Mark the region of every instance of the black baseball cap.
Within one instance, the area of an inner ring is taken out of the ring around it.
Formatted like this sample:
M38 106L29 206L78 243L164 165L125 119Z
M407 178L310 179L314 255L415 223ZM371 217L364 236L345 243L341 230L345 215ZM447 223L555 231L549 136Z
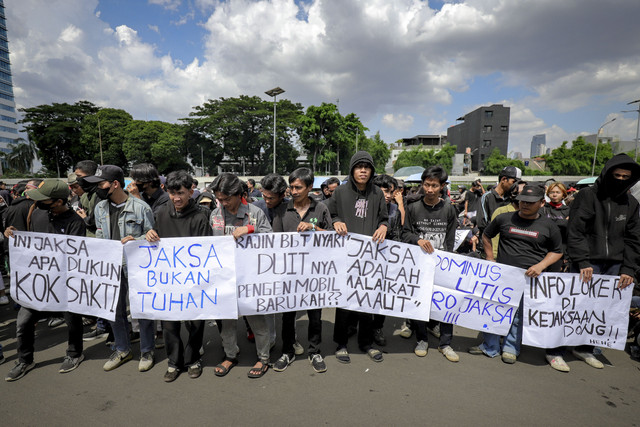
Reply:
M526 185L520 193L515 199L519 201L532 202L537 202L542 200L545 196L545 191L543 186L537 185Z
M104 181L119 181L122 187L124 184L124 175L123 171L120 167L113 165L103 165L98 167L94 176L88 176L83 178L85 182L94 183L98 183Z
M504 177L513 178L519 180L520 180L522 176L522 172L519 168L512 166L506 166L500 173L499 177Z

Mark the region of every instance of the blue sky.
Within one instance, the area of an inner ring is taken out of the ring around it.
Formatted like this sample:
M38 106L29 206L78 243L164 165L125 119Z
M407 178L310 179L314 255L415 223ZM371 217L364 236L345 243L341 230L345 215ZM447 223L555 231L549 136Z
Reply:
M246 94L267 98L263 91L279 85L286 90L285 97L306 106L339 100L340 112L357 114L373 135L378 130L386 143L418 134L445 134L458 118L480 106L501 103L511 108L510 149L527 155L532 135L546 133L548 146L554 147L581 134L594 134L600 125L616 116L617 120L605 128L604 134L631 141L635 136L637 114L621 114L621 110L635 109L625 103L640 98L640 46L637 29L640 2L629 0L562 0L503 1L499 0L434 1L404 0L128 0L5 0L17 106L22 107L86 99L101 106L125 109L137 119L156 119L174 122L208 99Z

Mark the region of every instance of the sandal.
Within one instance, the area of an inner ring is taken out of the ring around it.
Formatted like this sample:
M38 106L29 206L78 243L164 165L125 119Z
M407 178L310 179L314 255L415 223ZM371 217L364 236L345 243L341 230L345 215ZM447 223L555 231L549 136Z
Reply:
M382 362L383 360L383 355L381 351L377 349L373 348L371 348L367 350L367 354L373 361L378 362Z
M238 364L238 362L237 358L231 358L225 357L225 359L220 364L216 365L215 369L214 370L215 375L219 377L222 377L228 374L231 369ZM226 361L231 362L230 366L227 368L222 364Z
M257 363L261 363L262 366L260 368L256 368L255 366L249 371L248 376L250 378L261 378L266 373L269 368L268 364L262 361L258 361Z
M340 362L345 364L350 363L350 357L346 347L342 347L335 352L336 359Z

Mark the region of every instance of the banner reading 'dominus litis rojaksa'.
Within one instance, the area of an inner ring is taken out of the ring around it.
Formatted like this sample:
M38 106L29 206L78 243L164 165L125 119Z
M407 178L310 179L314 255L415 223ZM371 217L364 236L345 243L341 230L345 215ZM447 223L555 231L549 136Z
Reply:
M133 318L169 320L237 319L235 244L232 236L206 237L162 238L156 242L150 242L143 240L128 242L125 246L128 271L130 310Z
M499 335L507 335L526 286L526 281L523 269L463 255L436 250L432 255L436 260L433 296L431 306L431 318L440 321Z
M66 311L103 318L113 321L120 290L120 279L122 267L122 244L118 241L57 234L14 231L14 237L9 239L12 297L20 305L40 311Z
M618 288L619 276L593 275L592 280L588 282L581 282L579 273L544 273L529 281L524 300L523 344L546 348L553 348L561 346L591 345L623 350L626 344L629 321L629 310L632 294L633 285L623 289Z
M266 233L245 235L236 240L236 254L238 266L237 281L238 308L241 315L265 314L332 307L343 307L346 302L346 295L343 291L346 267L346 237L340 236L334 231L287 233Z

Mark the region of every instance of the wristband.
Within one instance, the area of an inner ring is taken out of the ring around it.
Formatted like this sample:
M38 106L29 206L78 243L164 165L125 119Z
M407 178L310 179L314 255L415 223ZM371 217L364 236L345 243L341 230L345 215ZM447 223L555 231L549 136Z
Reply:
M315 224L311 223L312 227L311 231L316 231L316 229Z
M253 234L255 231L255 227L252 225L247 225L246 227L248 228L248 232L249 234Z

